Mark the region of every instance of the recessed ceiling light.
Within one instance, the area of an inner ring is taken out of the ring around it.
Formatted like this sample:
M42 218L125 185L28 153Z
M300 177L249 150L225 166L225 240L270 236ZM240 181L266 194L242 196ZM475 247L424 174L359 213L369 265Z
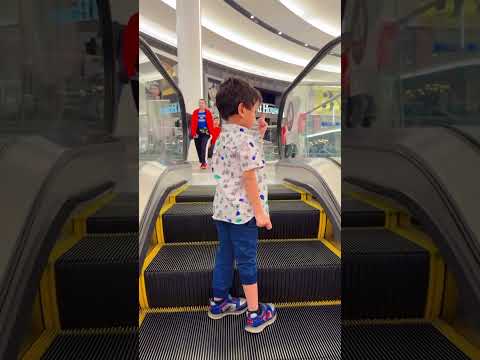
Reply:
M279 30L278 35L282 35L282 32L280 31Z
M256 18L252 15L249 17L252 19Z

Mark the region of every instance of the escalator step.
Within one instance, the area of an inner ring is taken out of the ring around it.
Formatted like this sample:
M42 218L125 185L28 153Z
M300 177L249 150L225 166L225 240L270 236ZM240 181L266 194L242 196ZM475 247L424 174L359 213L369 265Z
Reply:
M384 211L367 204L360 201L348 198L342 198L342 213L341 215L342 227L381 227L385 226L385 215Z
M245 322L245 317L226 317L220 321L209 320L205 312L175 313L155 313L147 314L140 328L139 355L140 360L149 360L158 359L160 353L162 360L192 359L215 360L284 360L315 359L332 360L341 358L341 311L340 306L321 306L315 307L282 308L278 310L278 317L275 323L263 331L261 335L251 335L244 330Z
M342 316L346 319L383 318L422 318L425 310L429 279L429 252L412 242L387 230L386 229L342 229L342 290L345 294L342 304Z
M80 241L55 262L57 300L62 328L91 328L127 326L132 326L138 322L138 240L137 234L127 235L90 235Z
M363 359L380 360L386 359L393 360L415 360L419 359L426 360L468 360L468 357L445 337L433 326L427 323L411 324L368 324L346 325L342 326L342 359L349 360Z
M212 202L214 197L215 189L215 185L195 185L187 188L187 190L176 196L176 202L180 203L187 202ZM268 185L269 199L272 200L301 200L301 194L285 187L286 186L280 185Z
M130 360L138 359L138 329L121 332L89 333L87 331L71 333L63 333L57 336L45 353L40 359L44 360L116 360L121 359Z
M335 300L340 298L341 286L341 260L318 240L305 240L307 241L276 242L259 242L257 259L258 269L258 287L263 301L284 302L323 300ZM216 245L167 245L162 248L146 270L145 275L146 288L150 307L186 306L201 305L208 303L208 299L211 294L212 274L215 259ZM236 270L233 295L241 295L241 287Z
M115 198L108 204L87 219L87 233L93 234L96 233L133 233L138 232L139 227L138 218L138 193L123 193L115 196Z
M217 232L212 218L213 212L213 203L181 203L175 205L164 214L163 219L164 237L166 243L190 242L205 241L217 241ZM269 231L265 229L260 229L259 234L259 238L264 239L286 239L317 238L319 226L319 210L301 201L269 201L270 213L273 229ZM192 232L193 228L197 232Z

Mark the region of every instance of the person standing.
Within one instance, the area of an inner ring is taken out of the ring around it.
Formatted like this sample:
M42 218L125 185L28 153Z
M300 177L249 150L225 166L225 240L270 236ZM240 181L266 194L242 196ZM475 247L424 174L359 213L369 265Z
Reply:
M206 169L207 167L206 159L207 153L207 144L210 137L214 132L213 117L212 113L206 108L206 103L205 99L199 99L199 108L194 111L192 115L191 121L190 132L190 137L194 139L197 152L200 164L201 164L200 169Z
M221 129L220 126L220 119L217 117L215 117L214 120L214 125L211 142L210 141L210 146L208 152L208 157L209 159L212 158L215 145L216 141L218 138L220 134Z

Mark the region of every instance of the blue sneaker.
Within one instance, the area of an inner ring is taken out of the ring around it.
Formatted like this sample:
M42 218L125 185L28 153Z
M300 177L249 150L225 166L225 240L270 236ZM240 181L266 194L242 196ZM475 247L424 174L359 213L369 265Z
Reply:
M261 303L259 305L261 309L260 315L255 312L252 313L248 312L247 317L247 324L245 328L246 331L252 333L259 333L263 331L266 327L272 324L276 320L277 316L277 311L273 305L274 304L265 304Z
M208 316L212 319L217 320L222 318L228 315L241 315L247 311L247 303L245 298L235 298L230 296L224 299L221 303L215 303L212 298L210 301L210 306L208 312Z

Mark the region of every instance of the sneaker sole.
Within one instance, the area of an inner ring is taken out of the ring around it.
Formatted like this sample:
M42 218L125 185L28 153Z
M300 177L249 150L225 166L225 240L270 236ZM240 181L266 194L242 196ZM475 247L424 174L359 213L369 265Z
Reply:
M274 323L277 317L277 314L275 314L273 318L268 321L257 327L253 327L247 326L245 327L245 331L248 331L246 332L257 334L263 331L265 328Z
M220 314L214 314L209 311L208 312L208 316L210 319L217 320L222 319L223 317L231 315L236 316L244 314L247 310L247 307L243 308L245 309L238 310L234 312L227 312Z

